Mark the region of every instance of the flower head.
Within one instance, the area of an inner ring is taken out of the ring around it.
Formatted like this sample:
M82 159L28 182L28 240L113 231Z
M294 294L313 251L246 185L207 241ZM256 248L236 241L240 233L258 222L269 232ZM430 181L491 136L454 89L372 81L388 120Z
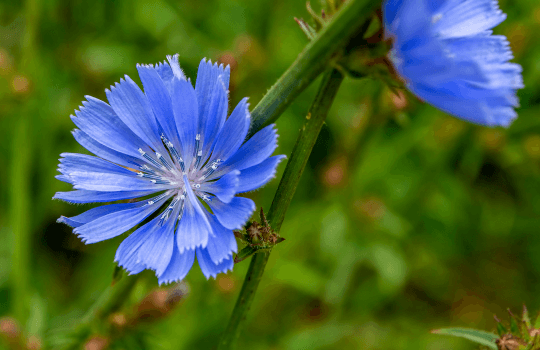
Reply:
M390 58L397 72L414 94L425 101L446 112L473 123L490 126L508 126L517 115L514 109L519 103L515 90L523 87L520 65L508 62L513 56L506 37L492 34L491 29L505 20L506 16L499 8L496 0L386 0L383 8L386 37L393 39L393 47L390 53Z
M121 243L116 254L115 260L133 275L147 268L155 271L161 284L183 279L191 268L196 255L203 274L208 278L233 268L232 253L238 250L232 230L242 228L256 207L252 200L234 195L258 189L274 177L277 165L284 156L271 156L277 145L277 134L273 125L265 127L244 143L250 124L250 116L247 99L242 99L227 119L228 101L229 68L202 60L199 66L195 89L182 72L176 55L157 65L136 65L145 92L127 75L106 92L109 104L88 95L72 119L78 128L73 131L74 138L84 147L97 156L68 153L61 154L58 179L72 184L75 190L70 192L57 192L54 198L76 203L127 201L96 207L74 217L61 217L59 221L74 227L74 231L86 244L100 242L117 236L146 221Z

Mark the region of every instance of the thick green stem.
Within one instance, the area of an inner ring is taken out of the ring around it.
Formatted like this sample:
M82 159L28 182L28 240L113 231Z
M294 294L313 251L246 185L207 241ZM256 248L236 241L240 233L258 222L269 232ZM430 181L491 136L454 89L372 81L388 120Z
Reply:
M308 44L295 61L270 89L255 107L252 112L252 125L250 131L251 136L263 127L275 121L298 95L323 71L333 57L344 47L363 25L376 7L380 5L380 1L366 0L350 0L344 3L328 24L324 26L314 39Z
M306 117L306 121L301 130L278 188L267 216L270 225L274 231L279 232L287 210L296 190L302 174L317 138L336 94L343 79L342 73L334 69L330 69L324 76L320 88ZM239 336L242 324L251 305L269 257L270 251L258 253L253 256L241 290L227 328L221 340L219 350L233 349Z

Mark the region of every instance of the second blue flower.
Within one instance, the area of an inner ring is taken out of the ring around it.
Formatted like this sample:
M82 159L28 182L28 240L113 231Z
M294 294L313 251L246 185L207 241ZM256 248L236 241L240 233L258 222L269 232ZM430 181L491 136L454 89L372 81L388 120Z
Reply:
M496 0L386 0L383 7L386 37L393 39L393 47L390 53L390 58L399 76L405 81L408 88L421 99L448 113L473 123L490 126L508 126L517 116L514 109L519 103L515 90L523 87L520 65L508 62L513 56L506 37L492 34L491 29L505 20L506 16L499 8Z

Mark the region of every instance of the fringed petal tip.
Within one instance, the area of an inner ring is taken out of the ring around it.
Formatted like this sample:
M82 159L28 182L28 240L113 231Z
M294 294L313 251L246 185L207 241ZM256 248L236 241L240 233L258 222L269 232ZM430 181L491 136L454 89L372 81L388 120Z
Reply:
M281 161L287 158L285 155L278 155L269 158L261 163L252 167L246 169L242 171L239 177L239 182L240 184L237 189L237 193L242 193L254 191L262 188L276 176L277 168Z
M230 66L229 64L225 65L222 63L214 62L213 63L211 59L204 57L200 62L200 64L204 64L212 68L216 69L216 68L221 70L224 71L228 70L230 73Z
M251 199L243 197L234 197L230 203L224 203L216 198L208 203L219 222L224 227L230 230L241 229L251 216L255 210L255 203Z
M186 77L179 64L179 54L177 53L173 55L168 55L167 58L169 65L175 77L181 80L186 80Z
M206 249L197 249L197 259L202 272L204 276L208 279L212 278L216 278L218 274L227 272L233 269L234 263L232 255L218 264L216 264L212 261L208 252Z
M232 259L233 256L233 252L228 253L227 256L226 256L214 261L213 259L213 261L216 265L220 265L222 263L226 260ZM235 251L234 251L235 254L237 252ZM232 272L232 267L231 270Z

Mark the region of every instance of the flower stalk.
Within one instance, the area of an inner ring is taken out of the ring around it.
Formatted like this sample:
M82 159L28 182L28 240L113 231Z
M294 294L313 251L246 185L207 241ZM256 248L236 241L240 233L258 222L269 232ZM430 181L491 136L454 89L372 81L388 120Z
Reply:
M293 197L314 145L344 76L337 70L332 68L325 73L316 97L307 115L306 120L300 132L284 172L267 216L268 223L274 232L278 233L285 217L286 212ZM223 335L219 346L220 350L234 349L247 313L250 307L272 250L266 250L253 256L241 290L228 325Z

